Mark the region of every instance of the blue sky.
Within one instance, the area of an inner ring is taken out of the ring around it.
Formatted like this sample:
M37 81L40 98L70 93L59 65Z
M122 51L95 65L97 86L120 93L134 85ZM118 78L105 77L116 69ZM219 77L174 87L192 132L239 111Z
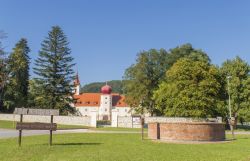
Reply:
M30 55L33 63L38 54L41 43L53 25L60 25L70 41L70 47L77 66L82 84L91 82L122 79L125 69L135 62L136 54L140 51L152 48L162 48L169 49L185 43L190 43L196 48L201 49L209 55L213 63L219 65L227 59L233 58L237 55L249 63L250 63L250 1L246 0L237 1L233 0L209 0L205 1L193 0L104 0L35 0L0 0L0 29L8 34L8 38L3 41L7 51L10 51L18 40L23 37L27 38L31 49Z

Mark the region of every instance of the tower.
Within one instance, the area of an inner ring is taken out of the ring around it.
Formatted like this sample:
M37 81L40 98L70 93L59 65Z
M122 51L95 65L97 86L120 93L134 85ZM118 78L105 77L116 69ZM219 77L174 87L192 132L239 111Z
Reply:
M111 91L112 93L112 89L106 82L106 85L101 88L101 96L99 112L99 120L110 120L111 116L112 104L112 96Z
M78 74L78 73L77 71L76 78L74 81L74 89L75 87L74 91L75 96L76 95L80 95L80 82Z

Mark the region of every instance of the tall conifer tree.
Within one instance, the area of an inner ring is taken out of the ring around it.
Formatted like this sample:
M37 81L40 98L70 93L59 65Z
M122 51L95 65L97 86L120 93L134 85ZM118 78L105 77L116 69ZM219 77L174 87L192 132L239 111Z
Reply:
M6 67L7 65L7 61L8 59L6 57L6 51L5 53L2 45L2 41L1 41L4 37L5 39L5 35L3 31L0 31L0 111L4 111L4 93L7 80L8 76L8 72Z
M37 81L42 85L44 89L41 95L46 101L42 106L45 108L60 109L60 113L65 113L68 111L72 112L73 108L69 105L73 102L72 95L73 83L74 76L73 65L74 67L73 59L70 54L71 54L70 48L68 47L69 45L67 38L59 26L54 26L50 32L48 33L48 37L42 42L41 47L38 58L35 62L36 68L35 66L34 71L38 76Z
M27 104L28 93L29 79L29 69L30 59L28 54L30 51L29 47L26 39L22 38L15 46L15 47L9 57L8 67L9 73L9 82L7 86L7 93L6 98L9 105L12 109L15 107L25 107Z

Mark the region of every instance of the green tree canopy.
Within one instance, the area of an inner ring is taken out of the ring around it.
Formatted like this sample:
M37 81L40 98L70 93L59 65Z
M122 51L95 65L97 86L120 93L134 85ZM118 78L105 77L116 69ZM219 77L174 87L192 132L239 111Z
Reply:
M186 57L191 59L195 61L202 61L210 63L210 59L206 53L201 50L197 49L194 49L191 44L187 43L188 44L185 44L169 50L168 58L167 59L168 69L176 62L181 58L182 58Z
M154 94L154 98L156 102L157 108L161 111L167 116L188 117L210 117L215 115L217 110L216 106L218 102L218 97L221 86L219 82L219 70L215 67L204 61L195 61L189 58L184 58L179 60L167 71L166 76L166 80L160 84L159 88Z
M136 64L131 65L128 69L126 69L124 77L124 91L126 95L126 100L128 104L132 107L142 107L148 109L146 110L152 114L153 114L154 110L154 100L152 99L153 91L158 88L159 81L160 82L161 82L163 78L168 64L166 64L167 53L164 49L158 50L154 49L150 49L152 50L140 52L137 57ZM142 109L137 109L141 112Z
M36 59L35 63L34 72L38 75L37 82L40 83L45 90L45 93L41 92L41 97L45 98L47 103L41 106L44 108L60 109L60 113L65 113L68 111L73 112L74 109L69 105L74 101L71 96L73 95L72 91L73 87L73 81L75 76L72 68L75 64L73 63L73 59L70 54L72 53L68 47L69 43L65 35L62 30L59 26L54 26L50 32L49 31L48 36L42 43L42 47L39 53L39 57Z
M4 106L5 95L6 85L8 81L8 73L7 66L8 60L6 52L5 52L3 47L2 45L2 41L6 36L6 34L2 31L0 31L0 111L4 111L6 110Z
M232 115L233 117L237 118L239 113L240 113L242 117L248 117L250 112L250 78L249 74L250 68L248 64L239 57L236 57L235 59L224 62L221 68L221 71L224 83L223 82L225 91L227 91L226 94L228 93L227 89L228 89L227 77L230 76L229 79L230 77L229 83L230 81L229 90L230 88L229 93L231 97L231 101ZM228 101L228 94L225 101Z
M169 52L163 49L160 50L152 49L148 51L144 51L139 53L136 60L136 63L127 68L124 75L124 91L127 97L127 103L132 107L137 107L138 111L140 111L145 107L151 114L155 113L159 113L159 110L155 108L154 104L156 104L152 98L154 91L158 89L160 83L166 78L165 73L168 69L172 67L172 65L180 59L185 57L190 59L194 61L202 61L206 63L210 63L210 60L206 53L200 50L194 49L191 44L185 44L169 50Z
M30 51L28 44L26 39L22 38L15 46L13 49L13 51L9 56L8 66L9 74L9 79L7 87L6 96L6 100L5 100L7 104L12 105L8 108L12 108L9 110L14 110L15 107L25 107L27 104L28 93L29 79L29 66L30 62L29 61L30 59L28 54Z

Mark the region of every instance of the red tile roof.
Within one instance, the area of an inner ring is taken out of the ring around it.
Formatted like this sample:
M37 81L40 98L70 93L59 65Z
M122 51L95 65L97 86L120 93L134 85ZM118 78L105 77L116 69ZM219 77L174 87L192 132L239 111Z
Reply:
M101 93L83 93L79 95L74 95L74 98L77 100L75 104L76 107L83 106L94 106L92 107L100 106L100 101ZM112 106L121 107L128 107L128 106L125 102L125 96L119 94L113 93L112 94Z

